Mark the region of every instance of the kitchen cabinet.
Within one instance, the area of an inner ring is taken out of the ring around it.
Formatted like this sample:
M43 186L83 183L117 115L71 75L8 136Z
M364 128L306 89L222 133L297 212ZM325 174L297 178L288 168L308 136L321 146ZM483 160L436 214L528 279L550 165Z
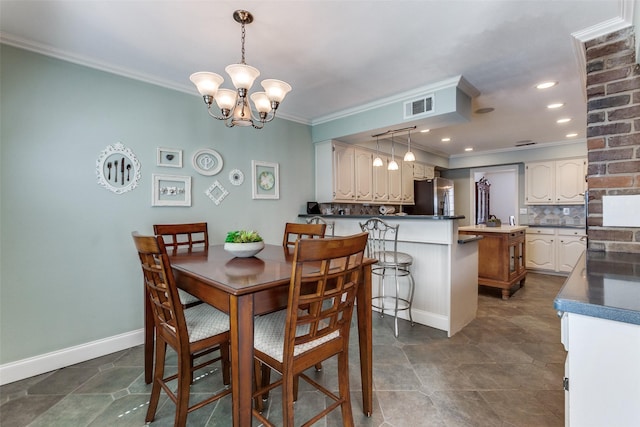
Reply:
M402 162L402 182L401 186L402 196L402 200L404 204L414 204L414 166L416 166L415 162Z
M433 179L435 176L435 170L434 166L424 164L416 162L414 162L412 166L413 166L413 175L414 179Z
M526 254L525 235L526 226L508 226L496 227L474 226L459 227L459 234L474 235L480 235L484 238L479 241L478 264L478 284L501 289L503 299L508 299L516 285L524 286L527 271L525 265Z
M388 170L387 170L389 159L383 155L379 155L383 162L383 165L378 167L373 167L373 202L385 202L389 199L388 188Z
M390 202L399 204L403 202L402 195L402 160L396 160L398 164L399 168L396 170L388 171L388 191L389 195L388 200Z
M354 149L355 163L355 197L356 201L373 201L373 169L372 165L373 159L373 152L362 150L357 148Z
M572 270L581 254L586 248L586 235L583 229L565 228L529 227L526 233L526 244L527 248L526 267L530 269L545 270L563 273L568 273Z
M534 162L525 164L525 204L532 205L539 204L546 205L569 204L584 204L584 196L586 188L586 173L587 161L585 157L552 161Z
M337 144L333 146L333 181L334 185L333 190L333 201L345 201L350 202L355 200L355 177L354 173L355 165L355 151L353 147L348 147Z

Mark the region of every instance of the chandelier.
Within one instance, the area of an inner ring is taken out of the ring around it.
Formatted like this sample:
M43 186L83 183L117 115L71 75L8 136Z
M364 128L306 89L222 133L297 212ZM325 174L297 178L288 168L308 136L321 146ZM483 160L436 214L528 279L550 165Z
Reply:
M220 75L210 72L197 72L191 75L190 79L196 86L206 105L210 116L219 120L224 120L227 127L242 126L251 126L257 129L262 129L265 123L272 121L275 117L279 105L292 88L288 83L274 79L266 79L260 82L265 91L255 92L248 96L250 90L255 80L260 74L259 70L245 63L245 25L254 21L251 13L245 10L236 10L233 15L234 20L241 24L241 63L227 66L225 70L230 77L236 90L218 88L225 81ZM220 115L216 115L211 109L214 99L220 110ZM259 117L254 117L248 98L252 100Z
M405 155L403 160L406 162L411 162L415 161L415 156L411 149L411 130L415 130L417 126L412 126L399 129L390 130L371 136L376 138L376 156L373 161L373 166L378 167L383 166L383 162L379 154L379 143L378 138L381 136L391 134L391 160L388 164L387 170L399 170L399 166L395 159L395 148L394 135L397 133L408 131L408 150Z

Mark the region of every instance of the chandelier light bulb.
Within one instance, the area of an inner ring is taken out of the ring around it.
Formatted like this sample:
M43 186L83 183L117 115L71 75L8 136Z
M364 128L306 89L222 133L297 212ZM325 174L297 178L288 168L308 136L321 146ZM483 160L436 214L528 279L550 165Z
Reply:
M388 170L394 171L399 169L399 165L398 164L395 160L391 160L388 165Z
M376 156L373 161L373 166L375 167L379 167L383 166L383 162L381 158L378 156Z
M416 160L414 153L410 151L407 151L404 156L404 159L402 159L406 162L411 162Z

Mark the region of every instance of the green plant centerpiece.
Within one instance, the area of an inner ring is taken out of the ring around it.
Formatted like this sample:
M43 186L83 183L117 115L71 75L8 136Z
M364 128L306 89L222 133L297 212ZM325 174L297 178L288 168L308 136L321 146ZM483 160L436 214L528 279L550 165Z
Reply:
M254 256L264 248L264 241L257 231L238 230L240 231L229 231L227 234L224 245L224 249L236 257L246 258Z
M501 227L501 220L496 217L494 216L496 215L490 215L489 219L487 220L486 225L488 227Z

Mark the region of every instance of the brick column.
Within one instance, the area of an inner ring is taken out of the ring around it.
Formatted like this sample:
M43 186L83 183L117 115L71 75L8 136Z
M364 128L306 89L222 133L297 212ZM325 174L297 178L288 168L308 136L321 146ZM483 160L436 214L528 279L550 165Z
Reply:
M617 252L631 252L640 253L640 228L602 227L602 195L640 194L640 67L636 64L634 27L630 27L592 40L585 43L587 65L587 113L588 177L589 199L587 218L589 245L589 250Z

